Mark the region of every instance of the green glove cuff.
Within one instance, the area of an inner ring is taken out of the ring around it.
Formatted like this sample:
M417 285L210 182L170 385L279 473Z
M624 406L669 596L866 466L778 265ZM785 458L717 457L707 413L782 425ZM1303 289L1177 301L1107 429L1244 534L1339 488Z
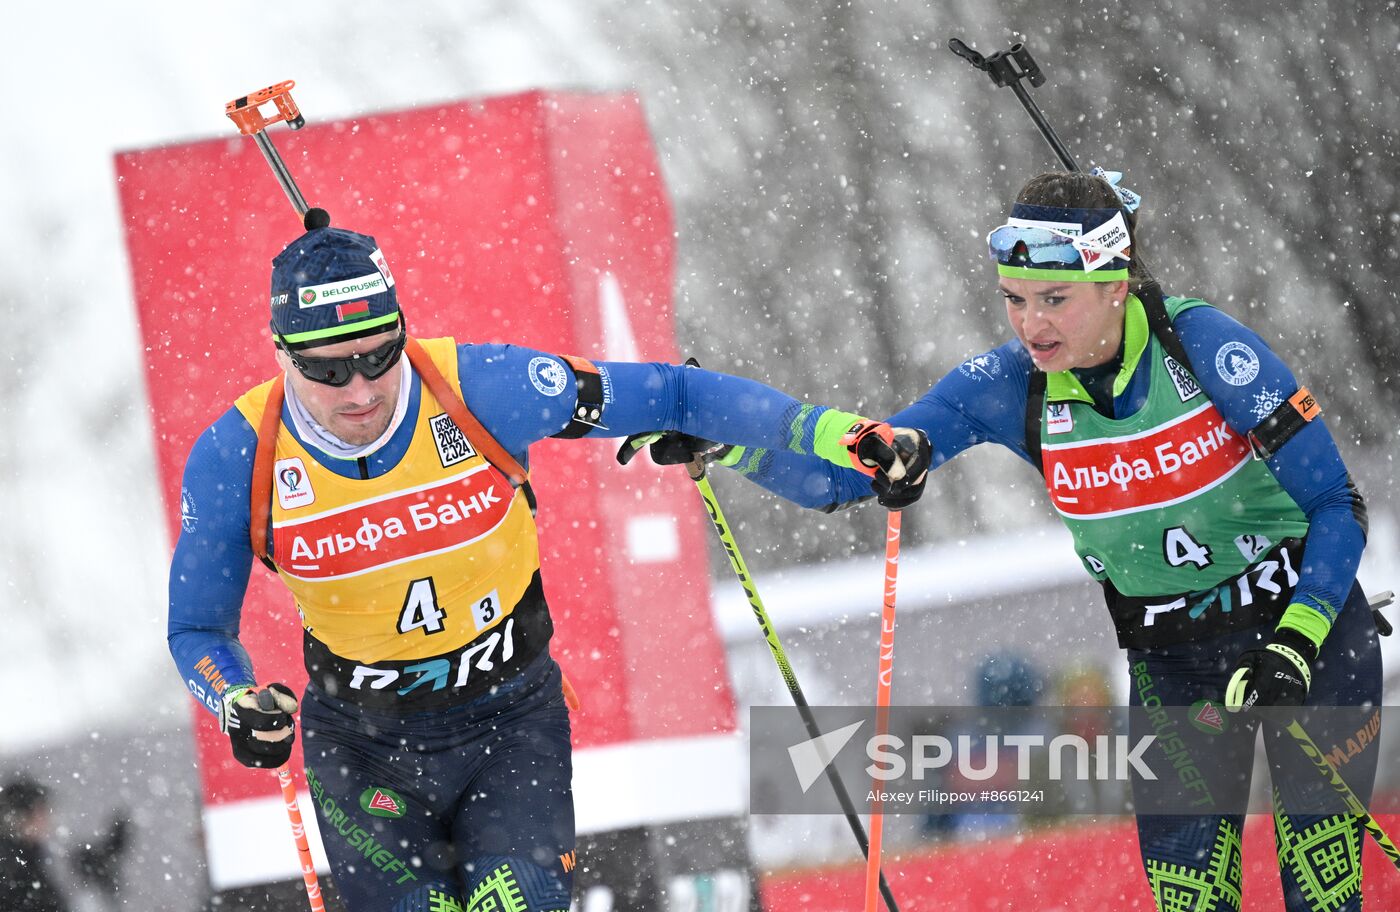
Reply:
M226 689L222 697L223 702L228 703L234 703L243 695L249 691L254 689L256 685L249 684L233 686Z
M228 718L229 708L241 697L253 689L257 685L249 684L228 686L220 697L218 717L220 730L221 733L228 733Z
M828 409L818 418L813 439L813 453L832 463L844 468L852 468L851 455L847 448L840 444L840 440L855 423L871 420L857 414Z
M728 453L718 460L717 464L727 467L732 467L742 460L746 447L737 445L731 447Z
M1246 695L1251 672L1249 668L1240 667L1234 671L1227 685L1226 696L1226 707L1229 712L1239 712L1243 707L1243 701Z
M1294 602L1287 607L1278 625L1277 630L1289 629L1301 634L1314 644L1319 650L1331 627L1331 622L1318 610L1303 603Z

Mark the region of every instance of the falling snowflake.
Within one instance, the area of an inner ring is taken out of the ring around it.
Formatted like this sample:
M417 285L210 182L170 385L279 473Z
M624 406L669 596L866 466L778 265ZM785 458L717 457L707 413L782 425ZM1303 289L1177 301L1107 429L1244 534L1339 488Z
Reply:
M1261 421L1268 417L1283 401L1281 393L1276 390L1265 389L1255 394L1252 410L1253 415Z

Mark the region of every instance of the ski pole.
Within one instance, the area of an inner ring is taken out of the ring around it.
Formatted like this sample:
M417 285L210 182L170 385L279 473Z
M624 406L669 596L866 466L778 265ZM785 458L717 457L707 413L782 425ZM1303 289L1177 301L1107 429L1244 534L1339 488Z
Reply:
M771 621L706 474L703 460L697 459L686 467L698 490L732 568L742 587L769 648L811 739L819 738L822 734ZM871 858L870 841L834 763L827 763L825 772L864 857ZM898 912L898 905L884 875L876 866L878 887L889 912Z
M877 683L876 718L875 734L878 739L887 733L893 666L895 619L895 602L901 531L901 512L891 509L888 514L885 571ZM882 849L883 817L882 803L878 796L882 782L876 778L873 790L877 796L871 806L870 821L870 850L867 858L864 912L874 912Z
M984 57L957 38L950 38L949 49L976 68L988 74L996 86L1011 88L1065 168L1070 171L1080 171L1077 164L1021 81L1027 78L1033 87L1040 87L1047 80L1023 43L1016 43L1006 50Z
M1369 811L1326 758L1298 721L1294 718L1285 728L1303 751L1340 796L1352 814L1356 816L1393 864L1400 870L1400 851Z
M305 219L309 208L289 170L265 131L267 127L278 122L286 122L290 130L299 130L306 124L289 91L296 85L292 79L229 101L225 107L225 113L237 126L240 132L254 140L299 217ZM269 103L275 106L277 113L270 117L263 114L259 106Z
M311 855L304 825L300 812L295 785L288 767L284 764L275 770L278 779L301 866L301 870L311 912L326 912L313 859Z

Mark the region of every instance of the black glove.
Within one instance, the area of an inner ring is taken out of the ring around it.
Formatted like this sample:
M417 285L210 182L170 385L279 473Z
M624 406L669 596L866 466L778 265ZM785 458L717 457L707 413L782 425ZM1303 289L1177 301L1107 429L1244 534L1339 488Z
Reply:
M295 721L293 714L298 710L298 701L290 688L280 683L272 683L262 689L248 688L225 697L220 720L221 730L228 734L235 759L244 766L252 768L277 768L288 762L295 738Z
M1266 645L1242 654L1230 679L1226 693L1226 708L1233 712L1258 706L1301 706L1306 699L1311 681L1311 665L1316 661L1318 649L1310 639L1293 629L1281 627Z
M706 463L721 459L732 450L732 446L676 431L638 433L626 439L617 452L617 461L624 466L644 447L648 446L652 460L656 465L688 465L699 459Z
M900 510L915 503L922 495L931 462L931 444L925 432L916 428L894 428L883 422L862 421L853 426L841 440L851 454L852 466L872 476L872 486L881 505L891 510Z
M733 446L719 443L677 431L657 431L634 434L625 440L615 456L620 465L627 465L644 446L649 446L652 461L658 465L692 465L699 459L702 471L704 465L723 458L733 450ZM684 363L684 367L699 367L698 360L691 356Z

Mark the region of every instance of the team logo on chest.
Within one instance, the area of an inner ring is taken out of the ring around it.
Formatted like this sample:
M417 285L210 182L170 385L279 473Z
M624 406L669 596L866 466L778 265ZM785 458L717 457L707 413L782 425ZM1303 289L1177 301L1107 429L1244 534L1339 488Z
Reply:
M1072 431L1074 426L1072 414L1068 403L1062 402L1052 402L1047 404L1046 421L1046 428L1047 434L1052 435L1068 433Z
M293 509L314 504L315 494L305 467L299 456L275 461L273 474L280 506L284 509Z
M1231 429L1214 405L1209 401L1167 423L1133 435L1043 445L1042 451L1046 484L1055 507L1064 516L1082 519L1097 519L1166 506L1189 499L1219 485L1248 463L1251 451L1242 436Z

